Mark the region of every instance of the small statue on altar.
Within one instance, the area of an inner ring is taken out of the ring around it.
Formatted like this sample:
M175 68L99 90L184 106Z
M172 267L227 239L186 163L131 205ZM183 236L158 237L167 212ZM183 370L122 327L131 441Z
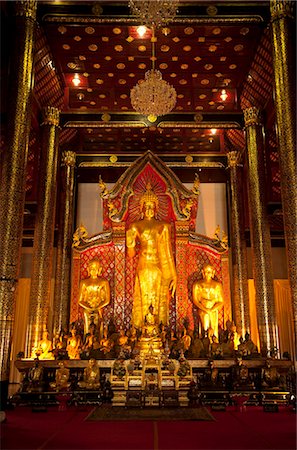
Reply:
M81 338L77 333L76 329L72 327L71 331L71 335L68 339L67 344L67 348L66 348L68 355L70 359L80 359L80 354L82 346L82 343Z
M232 358L234 355L234 344L232 340L231 340L226 336L224 336L223 341L221 344L222 355L225 359L228 358Z
M93 389L99 389L100 385L100 371L96 360L92 358L89 361L88 365L84 370L83 381L78 382L78 384L80 388L92 390Z
M212 337L212 342L210 345L210 354L211 358L216 359L220 359L222 356L222 349L218 339L214 334Z
M41 392L43 389L44 382L43 381L43 376L44 370L39 361L38 359L39 358L35 359L34 366L29 370L28 375L28 384L27 391L30 392Z
M197 306L199 317L203 328L206 332L210 327L216 336L218 336L218 312L222 307L224 302L222 284L214 279L215 274L215 270L213 266L208 264L203 267L202 272L203 279L195 282L193 286L193 302Z
M243 363L242 358L238 357L236 360L236 363L232 370L232 376L234 389L253 389L254 387L254 383L250 381L248 367Z
M114 341L108 337L108 330L109 329L105 328L103 330L103 336L101 340L100 341L100 350L105 358L108 358L109 356L114 357L114 355L112 354L114 346Z
M195 332L194 335L192 343L190 347L188 357L192 358L190 359L195 359L199 358L203 355L204 351L204 349L202 341L197 332Z
M86 352L90 352L93 348L94 344L96 340L96 326L93 321L90 325L89 329L89 333L87 333L83 347L83 348Z
M158 318L156 314L154 312L154 308L152 304L149 307L148 313L145 316L144 325L143 329L145 337L154 337L158 336Z
M38 346L36 351L35 349L35 354L38 355L39 359L41 360L45 360L54 359L52 343L52 341L48 338L49 334L47 330L44 330L42 334L42 339L39 341Z
M237 354L241 357L245 358L248 354L247 348L246 347L246 343L244 342L244 338L241 336L239 339L239 344L237 350Z
M267 359L265 366L262 371L262 386L269 389L278 389L280 385L280 381L281 377L277 369L277 368L272 366L270 361Z
M181 352L179 360L179 367L177 371L177 375L181 378L183 378L186 376L190 375L191 368L189 363L184 356L183 352Z
M159 202L158 196L152 190L150 183L148 183L145 191L140 200L140 211L142 215L142 219L136 222L131 223L127 231L126 242L129 258L135 255L135 248L138 240L140 243L140 250L134 288L133 300L132 323L137 329L141 329L144 325L145 317L149 312L150 305L152 305L158 319L158 323L168 324L169 318L169 298L174 296L176 288L177 278L170 236L170 224L156 219Z
M185 356L187 356L189 349L191 345L191 341L192 341L191 337L188 333L186 328L184 327L182 336L181 336L180 340L181 348Z
M69 381L70 371L69 369L65 367L65 365L64 361L60 361L58 365L59 367L56 371L55 378L55 382L50 383L50 387L57 390L58 391L66 390L70 387L71 383Z
M131 348L129 345L129 337L126 335L124 330L120 328L120 332L118 338L118 347L119 351L123 351L125 355L125 356L129 356L131 352Z
M144 323L142 330L142 334L139 340L139 346L141 354L146 354L150 352L153 354L155 352L159 353L162 346L162 341L159 335L159 331L158 318L154 311L154 306L150 304L148 312L145 316Z
M112 368L113 376L114 374L117 378L122 379L125 377L126 373L126 368L125 357L123 353L121 352L118 358L118 359L115 360Z
M93 321L98 328L99 336L102 337L103 318L102 311L105 306L109 304L110 300L110 288L108 280L101 276L102 268L98 259L92 259L88 265L88 270L89 278L81 280L79 291L79 305L84 309L84 329L85 333L89 333L90 325Z
M251 341L250 335L247 331L245 334L245 342L244 340L246 350L247 352L247 356L253 356L258 355L258 351L257 347L252 340Z

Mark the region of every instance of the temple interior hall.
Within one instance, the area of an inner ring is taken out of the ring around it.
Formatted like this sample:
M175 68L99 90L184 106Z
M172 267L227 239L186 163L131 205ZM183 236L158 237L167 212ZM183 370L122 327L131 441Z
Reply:
M1 0L1 15L0 272L1 448L181 449L292 449L296 443L297 219L296 114L296 1L283 0ZM49 431L42 431L44 422L49 423Z

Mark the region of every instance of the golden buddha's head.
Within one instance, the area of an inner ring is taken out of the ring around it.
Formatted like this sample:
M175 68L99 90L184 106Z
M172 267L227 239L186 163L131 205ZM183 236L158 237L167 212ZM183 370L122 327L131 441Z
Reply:
M94 260L89 261L87 269L88 271L89 276L94 277L96 277L101 274L102 270L102 268L100 262L97 258L92 259Z
M149 181L146 187L146 190L140 199L140 209L142 213L145 217L150 218L154 217L159 203L158 196L153 192L151 188L151 183L150 185Z
M96 360L93 358L92 357L89 361L89 366L91 367L95 367L97 364Z
M202 273L203 277L207 280L209 280L213 278L215 274L215 270L213 266L211 264L207 264L203 266Z

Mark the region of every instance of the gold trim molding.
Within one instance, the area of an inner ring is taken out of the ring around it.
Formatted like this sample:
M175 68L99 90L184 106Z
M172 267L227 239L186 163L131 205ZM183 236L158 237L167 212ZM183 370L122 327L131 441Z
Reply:
M294 17L293 12L293 1L285 0L271 0L270 7L271 17L271 21L277 20L281 18L287 17L292 18Z
M43 122L40 124L43 125L50 125L59 126L60 110L54 107L46 106L48 107L44 107L42 111L42 116Z
M19 16L24 16L31 19L36 20L37 5L37 1L35 0L21 0L16 2L16 15Z
M140 128L147 127L147 124L143 122L105 122L93 121L89 122L85 121L69 121L64 124L64 128L128 128L126 127L133 128Z
M239 166L240 164L241 159L241 155L239 151L231 151L227 153L228 168L233 167Z
M235 122L197 122L171 122L167 121L169 122L160 122L157 127L164 128L190 128L205 129L209 128L226 129L240 129L242 128L239 123Z
M62 164L63 164L70 167L74 167L76 163L76 153L72 151L64 151L62 154Z
M189 162L191 163L185 162L165 162L166 166L171 167L202 168L225 168L224 164L220 162ZM79 163L79 167L89 168L116 167L128 167L132 165L135 161L127 162L120 162L112 163L109 161L105 161L99 162L90 161L88 162L83 162Z
M247 108L243 111L244 115L245 126L248 127L254 125L262 125L262 116L261 112L258 108L254 107L249 107L251 108Z
M224 17L212 17L183 18L177 17L170 23L183 24L234 24L256 24L263 23L263 18L257 15L256 16L234 17L222 18ZM94 23L103 24L118 23L134 25L140 21L135 18L101 17L97 17L65 16L52 16L48 15L42 19L46 22L71 23Z

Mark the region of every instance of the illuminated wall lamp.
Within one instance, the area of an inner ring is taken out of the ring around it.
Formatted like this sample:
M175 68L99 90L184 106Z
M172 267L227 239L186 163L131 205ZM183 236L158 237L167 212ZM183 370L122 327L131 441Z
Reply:
M81 81L78 74L75 74L73 79L71 80L72 82L76 87L80 85Z
M136 30L139 36L142 37L144 36L147 30L146 26L142 25L136 28L138 29Z
M221 93L220 97L223 102L227 99L228 96L225 89L224 88L221 92Z

